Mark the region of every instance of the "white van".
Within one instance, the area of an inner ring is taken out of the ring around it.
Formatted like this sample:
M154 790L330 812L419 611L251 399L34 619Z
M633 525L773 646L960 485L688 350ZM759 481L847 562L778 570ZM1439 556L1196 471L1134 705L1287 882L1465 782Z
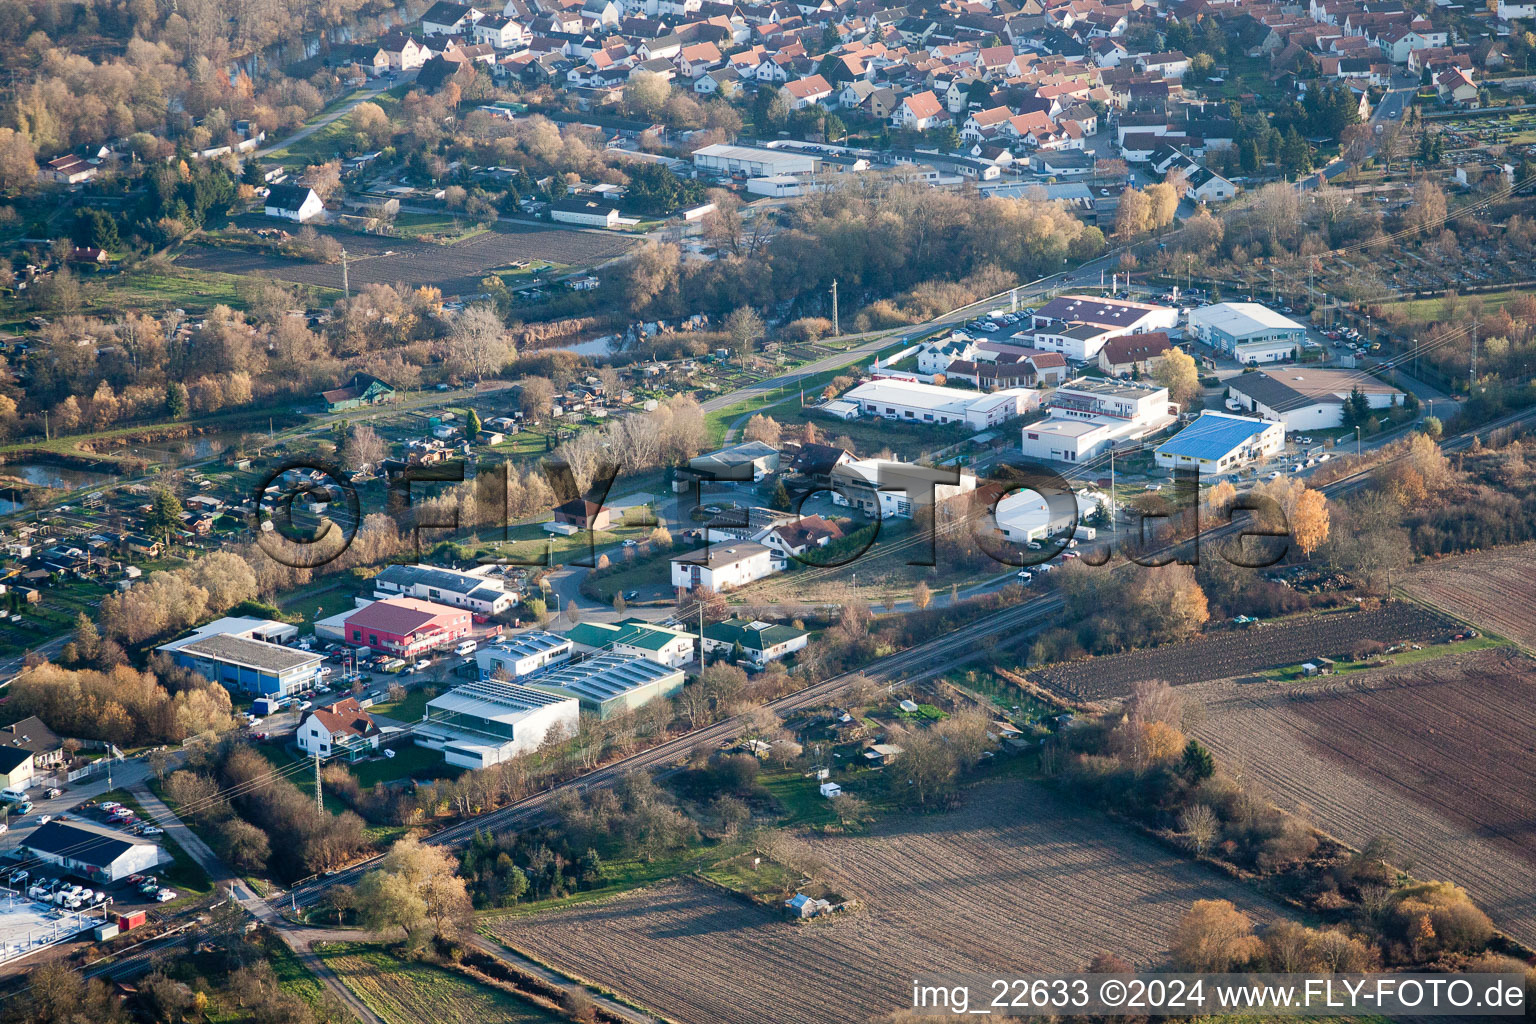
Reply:
M458 644L455 649L455 653L460 656L467 656L473 654L477 649L478 645L476 641L472 640L465 640Z
M0 800L10 803L15 803L27 800L25 789L6 788L0 791Z

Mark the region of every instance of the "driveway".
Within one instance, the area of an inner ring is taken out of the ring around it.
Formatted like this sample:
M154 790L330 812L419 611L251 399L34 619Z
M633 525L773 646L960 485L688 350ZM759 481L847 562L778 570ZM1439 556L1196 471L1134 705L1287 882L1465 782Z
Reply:
M413 70L404 73L392 80L388 78L379 80L373 87L359 94L336 109L305 126L289 136L254 153L255 158L263 158L303 140L349 114L360 104L376 98L397 85L409 83L415 79L417 72Z

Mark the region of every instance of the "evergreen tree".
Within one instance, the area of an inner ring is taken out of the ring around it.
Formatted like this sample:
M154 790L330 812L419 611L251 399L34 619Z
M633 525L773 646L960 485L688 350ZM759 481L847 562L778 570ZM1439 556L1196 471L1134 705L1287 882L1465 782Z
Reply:
M1209 751L1196 740L1190 739L1184 749L1181 766L1181 773L1192 783L1197 784L1211 777L1215 771L1214 759Z
M167 389L165 400L165 410L168 416L174 420L180 419L187 414L189 405L189 398L186 386L180 382L172 382Z
M770 501L770 507L778 511L789 511L792 507L792 501L784 482L781 478L777 483Z
M183 509L181 503L169 489L160 486L156 492L145 518L146 525L152 533L159 533L168 544L171 530L179 528Z
M467 434L469 439L474 439L481 431L483 427L483 423L477 411L473 408L469 408L467 413L466 420Z

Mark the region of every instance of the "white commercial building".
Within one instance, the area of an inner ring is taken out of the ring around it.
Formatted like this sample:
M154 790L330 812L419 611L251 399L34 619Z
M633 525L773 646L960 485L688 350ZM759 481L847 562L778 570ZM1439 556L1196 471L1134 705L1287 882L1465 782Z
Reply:
M764 545L751 541L736 540L718 543L705 548L674 556L671 560L671 583L677 589L690 590L702 587L716 592L746 584L770 575L773 571L773 551Z
M517 684L492 680L464 684L428 702L424 721L416 728L417 745L442 751L447 764L476 770L500 763L519 754L533 752L550 736L575 735L580 708L576 698L559 696Z
M1026 388L1010 388L990 393L890 378L882 378L858 385L841 396L842 400L857 403L863 414L908 422L964 424L972 429L982 430L1032 411L1040 402L1040 392Z
M741 146L718 143L701 148L693 153L693 164L699 170L724 175L740 173L752 178L814 174L820 162L816 156L795 151Z
M1034 347L1059 352L1082 363L1094 359L1108 338L1120 335L1174 329L1178 322L1178 310L1170 306L1121 300L1111 300L1093 296L1069 294L1051 300L1031 314L1031 326L1025 337L1032 336Z
M467 609L483 619L511 608L517 601L516 595L506 590L504 580L486 575L494 566L484 566L476 573L432 566L395 564L386 567L373 580L375 591L379 598L406 596Z
M481 648L474 653L480 679L489 680L501 672L513 679L524 677L555 663L569 660L573 651L573 644L569 639L548 631L532 630Z
M133 874L152 871L162 859L161 849L154 843L95 825L78 822L49 821L39 826L20 842L21 848L39 860L65 872L95 881L114 882Z
M836 505L858 508L871 518L911 518L915 510L943 502L976 489L977 479L972 470L934 468L886 459L872 458L839 465L832 472L832 500Z
M1334 428L1344 425L1345 405L1355 390L1361 391L1372 410L1385 410L1403 403L1405 394L1362 371L1296 367L1242 373L1227 380L1230 399L1242 410L1255 413L1265 419L1283 424L1287 432Z
M1249 463L1271 457L1284 449L1285 429L1281 423L1217 412L1206 411L1177 434L1157 447L1154 452L1156 463L1163 468L1197 467L1202 474L1231 472Z
M1306 335L1305 326L1261 304L1248 302L1229 302L1216 304L1192 310L1189 315L1188 330L1191 336L1239 362L1249 365L1278 362L1294 358Z
M1075 463L1095 458L1121 442L1139 439L1169 426L1177 420L1178 410L1170 401L1166 388L1137 382L1088 378L1079 378L1061 385L1049 398L1049 418L1022 428L1021 451L1027 458Z

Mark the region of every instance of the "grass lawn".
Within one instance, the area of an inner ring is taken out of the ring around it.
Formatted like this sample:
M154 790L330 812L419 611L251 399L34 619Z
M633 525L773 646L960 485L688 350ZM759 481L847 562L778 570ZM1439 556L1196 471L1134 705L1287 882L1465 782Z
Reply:
M1436 660L1453 655L1507 646L1506 640L1481 634L1473 639L1442 644L1425 645L1419 650L1407 649L1375 660L1361 662L1336 660L1333 675L1337 676L1385 666L1399 668ZM1259 677L1288 682L1305 678L1300 665L1256 673Z
M420 719L424 713L426 704L430 698L426 695L425 686L408 689L404 698L398 701L387 701L377 702L368 709L371 714L386 716L402 722L414 722ZM403 752L396 757L403 756Z
M778 804L784 816L777 824L788 827L803 825L817 826L830 824L836 821L830 801L820 795L817 782L814 777L807 777L797 771L781 771L777 772L765 772L759 776L759 784L770 793Z
M701 876L765 904L776 905L793 894L802 876L799 872L753 849L716 863L700 871Z
M370 788L379 782L388 782L418 775L441 774L444 764L441 752L413 745L394 748L397 756L345 765L363 788Z
M441 1024L446 1021L465 1022L493 1021L508 1024L550 1024L564 1019L536 1005L433 964L402 959L381 945L368 943L327 943L316 946L316 951L329 968L387 1024Z
M562 907L586 903L649 885L667 879L698 871L728 856L744 852L745 844L731 843L696 847L670 853L648 862L638 859L604 861L602 868L603 883L599 886L558 899L551 899L481 912L478 916L483 920L511 916L527 916Z
M1442 318L1444 314L1444 305L1442 297L1408 300L1387 304L1386 309L1400 311L1413 323L1428 323ZM1495 292L1479 293L1475 297L1482 301L1484 312L1492 312L1503 307L1518 295L1530 294L1530 289L1513 288ZM1467 299L1475 296L1463 296L1463 306Z

